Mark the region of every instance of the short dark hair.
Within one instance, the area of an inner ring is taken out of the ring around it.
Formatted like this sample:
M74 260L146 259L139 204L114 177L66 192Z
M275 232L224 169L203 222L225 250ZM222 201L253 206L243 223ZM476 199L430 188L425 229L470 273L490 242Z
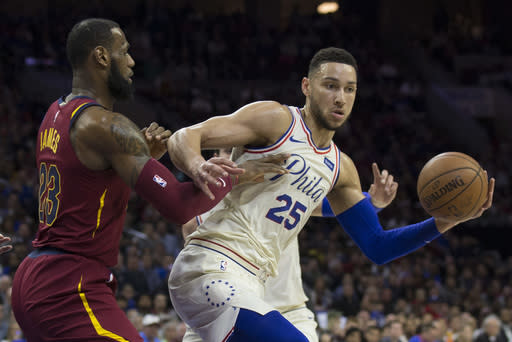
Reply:
M308 77L312 77L312 76L319 68L322 64L330 62L340 63L349 65L353 66L357 73L358 70L357 63L354 57L347 51L343 49L334 47L329 47L320 50L314 55L309 64Z
M83 65L92 49L98 46L103 46L110 50L112 43L112 34L111 29L114 28L119 27L119 24L110 20L98 18L90 18L81 21L74 25L74 26L68 35L66 46L67 56L73 70Z
M354 333L359 333L362 338L363 333L362 335L362 330L357 327L350 327L345 333L345 337L347 337Z

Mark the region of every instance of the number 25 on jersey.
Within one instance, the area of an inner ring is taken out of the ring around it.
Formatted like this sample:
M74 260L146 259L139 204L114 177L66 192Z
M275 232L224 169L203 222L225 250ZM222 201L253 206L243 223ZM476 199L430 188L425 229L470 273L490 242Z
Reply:
M41 162L39 172L39 222L51 226L57 217L59 205L59 200L58 196L60 193L61 186L60 175L56 165L52 164L46 164L45 162Z
M284 219L284 227L289 230L294 229L302 217L300 212L305 213L308 207L297 201L294 204L292 198L288 195L284 194L277 197L276 196L276 200L285 203L279 207L270 208L265 217L279 224L282 224ZM289 216L286 219L285 216ZM284 214L277 214L282 213Z

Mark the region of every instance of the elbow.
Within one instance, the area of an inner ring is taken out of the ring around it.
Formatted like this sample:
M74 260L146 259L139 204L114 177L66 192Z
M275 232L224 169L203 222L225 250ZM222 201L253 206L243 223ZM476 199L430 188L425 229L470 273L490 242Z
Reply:
M383 257L383 256L376 253L365 253L366 256L374 263L378 265L382 265L387 263L389 261Z
M388 257L384 254L385 251L383 250L384 246L376 244L371 246L366 246L363 248L361 248L364 254L374 263L378 265L382 265L385 264L390 261Z

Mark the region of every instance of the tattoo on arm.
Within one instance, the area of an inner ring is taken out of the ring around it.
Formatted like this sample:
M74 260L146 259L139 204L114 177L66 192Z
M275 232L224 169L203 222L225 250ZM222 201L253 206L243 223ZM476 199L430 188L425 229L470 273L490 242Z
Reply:
M120 148L119 152L137 157L133 159L135 162L129 172L129 185L133 187L136 183L139 175L144 165L150 157L150 153L148 145L140 134L139 129L130 121L122 116L116 115L112 119L110 130L112 136Z
M142 155L149 155L149 149L145 141L140 135L139 131L130 121L118 115L117 115L112 118L112 122L110 126L110 130L112 135L123 152L129 154L137 156Z

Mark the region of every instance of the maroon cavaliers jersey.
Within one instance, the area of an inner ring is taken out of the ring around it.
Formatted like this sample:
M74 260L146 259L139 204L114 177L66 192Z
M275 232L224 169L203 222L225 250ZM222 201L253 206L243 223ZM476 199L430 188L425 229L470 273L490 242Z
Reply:
M117 174L114 170L96 171L90 170L80 162L73 149L69 134L71 126L85 108L100 105L89 97L77 96L65 105L61 99L52 104L46 114L38 132L36 157L39 175L39 226L36 238L33 242L33 247L42 247L46 246L58 248L77 254L96 259L108 266L116 265L119 244L126 212L130 189Z

